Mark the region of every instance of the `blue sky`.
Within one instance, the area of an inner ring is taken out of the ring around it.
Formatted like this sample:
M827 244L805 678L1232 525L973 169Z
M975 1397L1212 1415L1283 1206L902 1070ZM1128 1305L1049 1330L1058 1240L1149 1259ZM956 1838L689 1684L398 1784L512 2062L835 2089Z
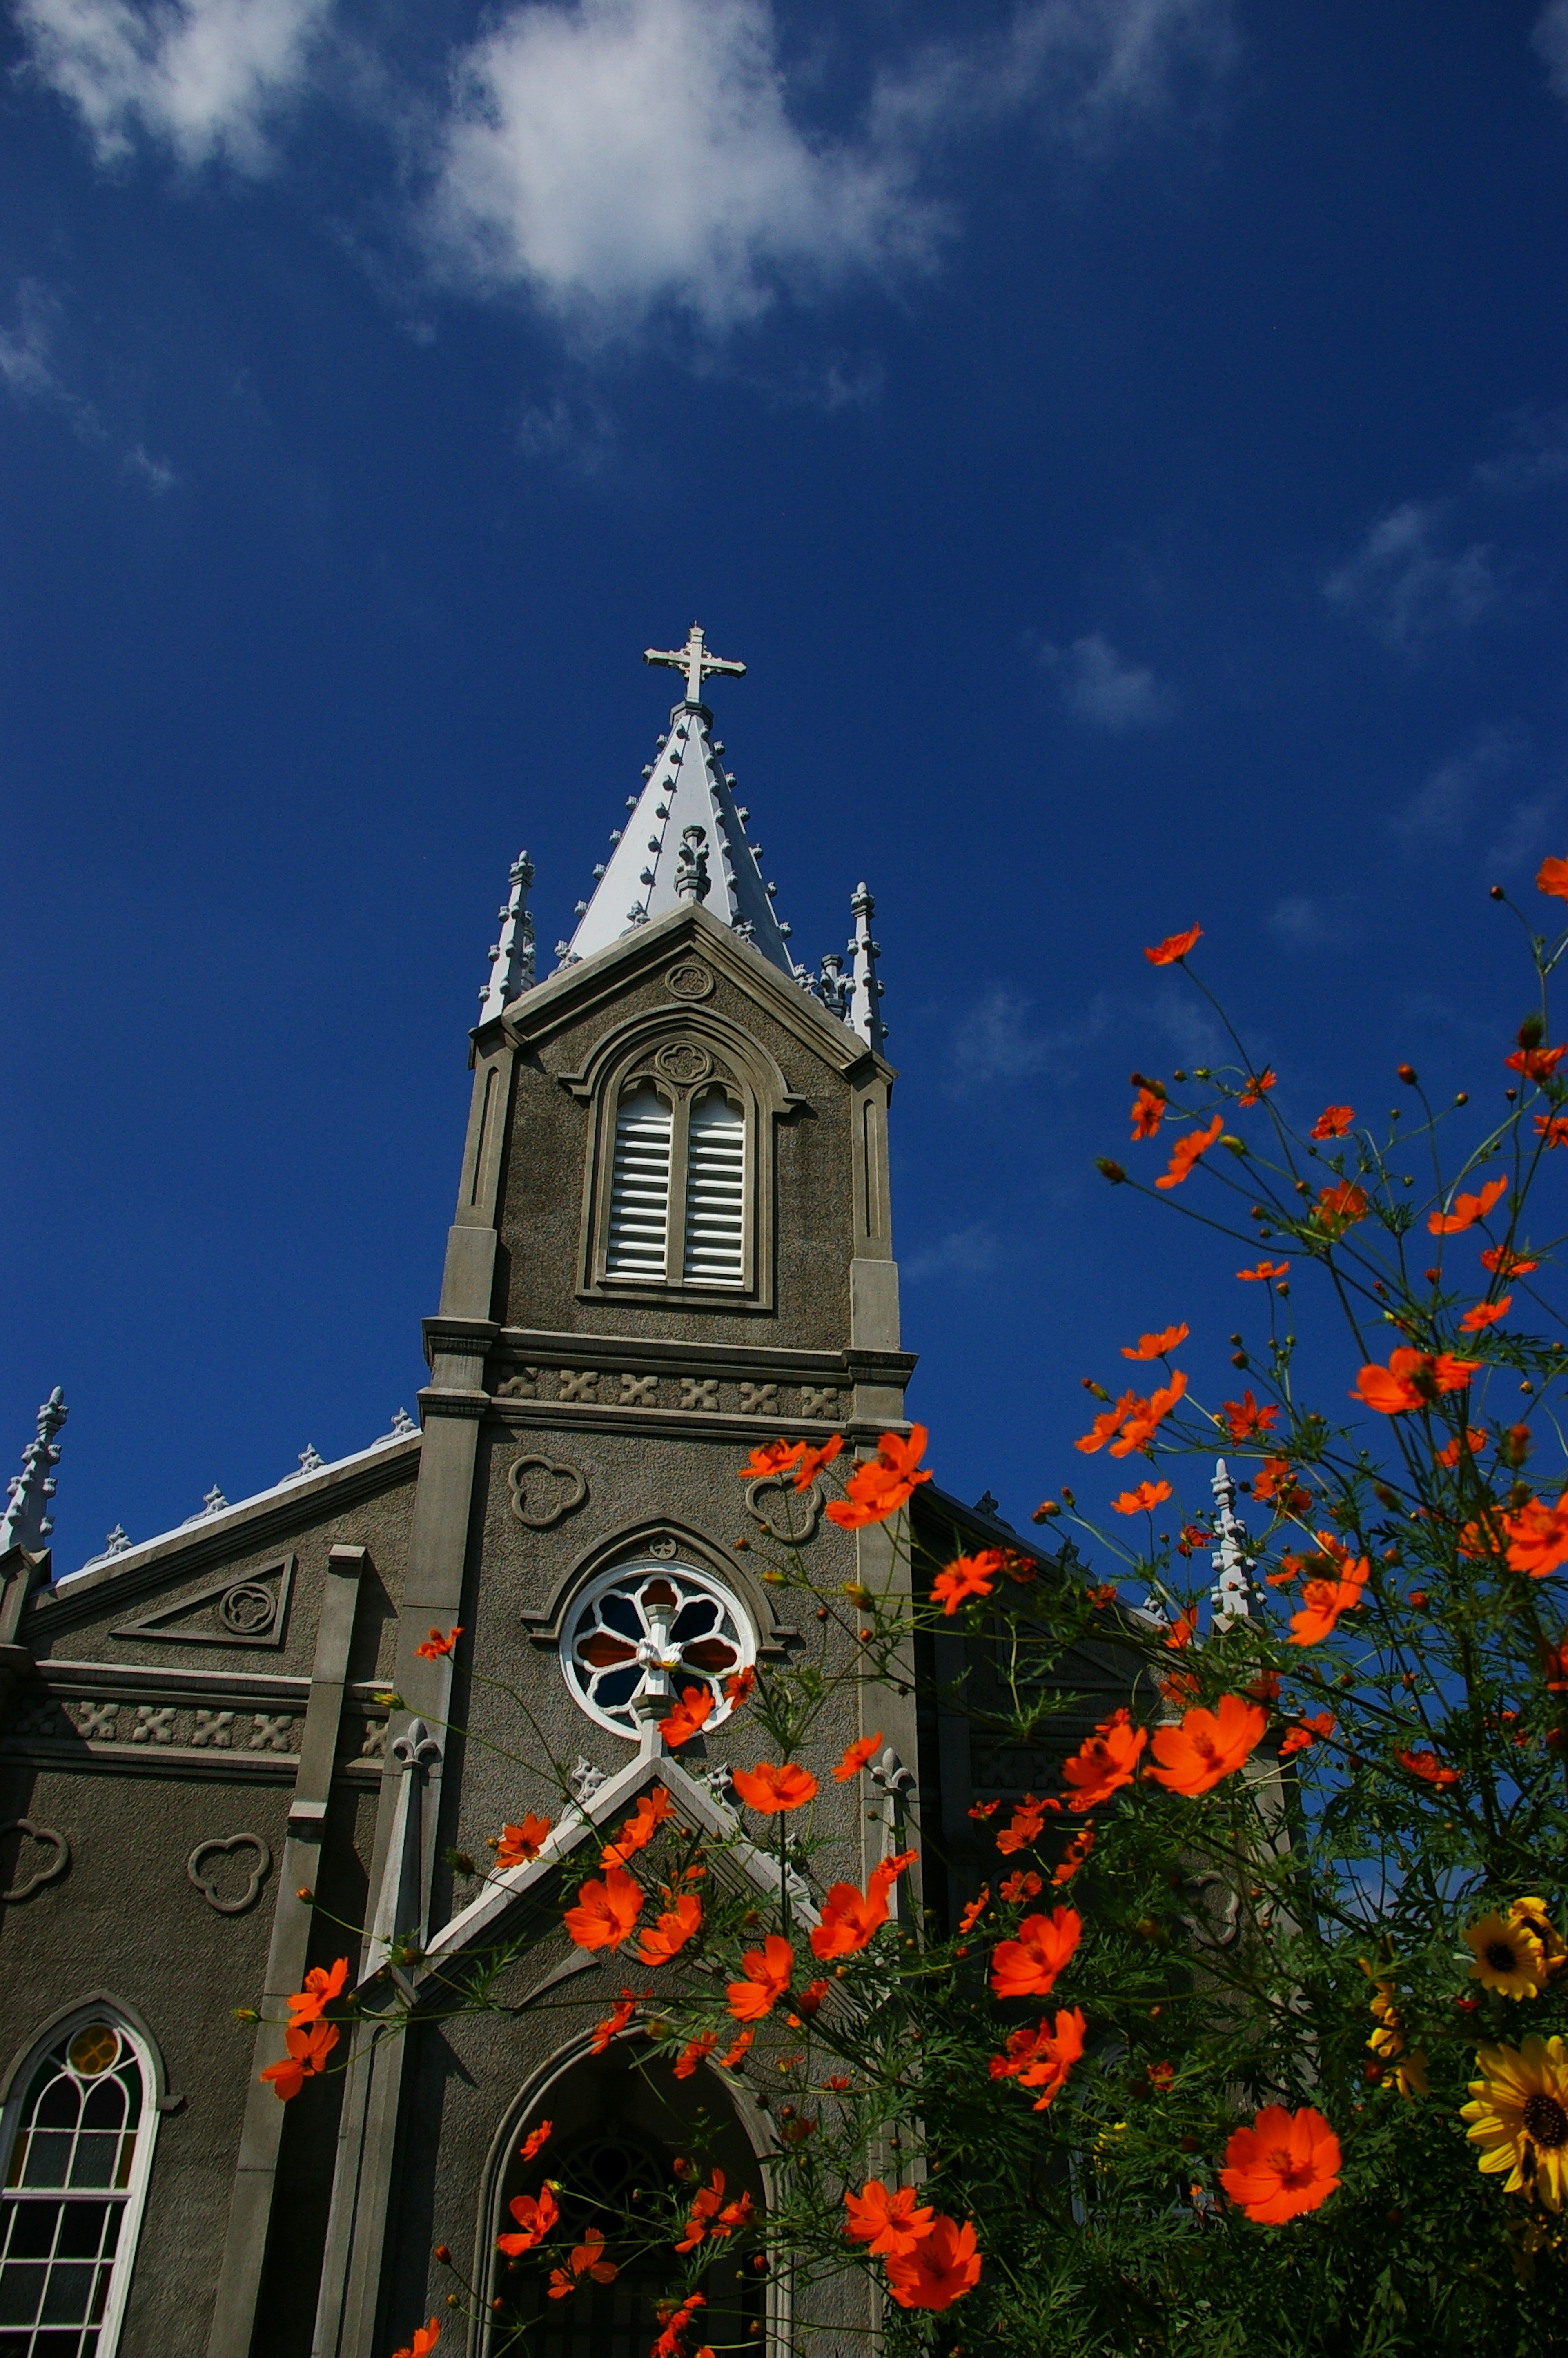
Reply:
M527 845L542 943L560 935L663 724L671 683L639 660L697 616L750 674L712 698L800 956L843 946L856 881L876 892L895 1091L895 1222L916 1391L942 1479L1021 1517L1067 1472L1088 1373L1149 1325L1189 1319L1195 1389L1216 1394L1237 1309L1233 1248L1102 1184L1090 1158L1125 1150L1129 1069L1167 1073L1212 1044L1184 979L1148 968L1141 946L1201 919L1205 967L1303 1120L1329 1098L1376 1108L1405 1056L1443 1089L1498 1086L1497 1043L1526 1004L1510 923L1485 896L1568 846L1563 508L1568 497L1568 0L1026 0L943 8L914 0L605 0L559 6L254 0L12 0L0 93L0 775L5 779L6 1098L0 1463L13 1465L49 1385L67 1388L56 1567L189 1515L215 1479L231 1498L369 1440L417 1390L465 1115L467 1039L511 858Z

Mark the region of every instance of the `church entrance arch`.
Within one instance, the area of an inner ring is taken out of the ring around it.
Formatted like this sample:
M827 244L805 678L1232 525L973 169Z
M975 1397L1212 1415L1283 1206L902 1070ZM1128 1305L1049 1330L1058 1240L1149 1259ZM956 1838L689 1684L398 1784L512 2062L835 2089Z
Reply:
M668 2212L672 2198L685 2206L715 2169L722 2170L727 2202L747 2193L759 2218L765 2211L765 2173L758 2144L725 2084L706 2066L683 2082L669 2062L634 2037L617 2040L600 2056L579 2051L521 2093L496 2138L481 2228L482 2265L475 2276L491 2304L484 2352L499 2351L518 2325L526 2326L529 2358L644 2358L660 2329L655 2305L683 2280ZM518 2195L536 2196L546 2180L557 2182L561 2217L554 2238L579 2243L597 2226L616 2277L604 2285L584 2274L575 2291L557 2300L548 2297L548 2272L534 2254L509 2264L496 2239L513 2226L510 2202ZM768 2282L752 2264L759 2249L754 2238L717 2245L702 2279L701 2342L767 2349ZM523 2159L523 2147L547 2118L549 2138L530 2160Z

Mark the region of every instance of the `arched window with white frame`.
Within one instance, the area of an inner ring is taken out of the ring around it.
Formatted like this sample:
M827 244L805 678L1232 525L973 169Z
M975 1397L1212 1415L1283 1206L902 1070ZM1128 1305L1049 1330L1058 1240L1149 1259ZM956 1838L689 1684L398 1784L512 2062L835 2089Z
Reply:
M49 2028L13 2079L0 2133L6 2165L0 2197L0 2358L114 2358L124 2315L149 2174L157 2118L156 2066L146 2039L109 2004L91 2002Z

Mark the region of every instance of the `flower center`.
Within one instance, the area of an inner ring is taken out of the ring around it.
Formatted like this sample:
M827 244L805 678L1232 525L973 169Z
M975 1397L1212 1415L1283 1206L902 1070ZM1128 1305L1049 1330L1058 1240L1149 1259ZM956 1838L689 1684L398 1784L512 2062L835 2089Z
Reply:
M1499 1974L1511 1974L1518 1969L1517 1952L1510 1943L1500 1940L1488 1943L1486 1953L1487 1963Z
M1553 2150L1568 2143L1568 2113L1561 2103L1550 2095L1538 2093L1528 2097L1523 2109L1523 2121L1526 2131L1537 2146L1546 2150Z

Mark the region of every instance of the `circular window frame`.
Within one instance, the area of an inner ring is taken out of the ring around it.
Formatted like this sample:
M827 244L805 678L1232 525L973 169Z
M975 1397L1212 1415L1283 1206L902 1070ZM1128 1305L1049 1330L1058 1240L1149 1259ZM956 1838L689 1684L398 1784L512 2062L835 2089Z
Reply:
M635 1717L636 1704L646 1692L647 1671L626 1701L608 1708L599 1705L580 1679L574 1653L579 1638L601 1600L612 1591L658 1578L674 1582L716 1603L732 1628L739 1654L736 1669L754 1667L760 1640L749 1612L735 1591L708 1569L679 1558L665 1560L647 1552L601 1572L580 1591L563 1621L557 1652L564 1683L575 1704L597 1725L628 1742L638 1742L642 1726ZM687 1676L711 1685L717 1702L704 1733L719 1728L730 1714L732 1707L723 1697L721 1675L694 1667ZM679 1694L680 1672L672 1674L671 1693ZM633 1714L633 1724L628 1726L622 1714Z

